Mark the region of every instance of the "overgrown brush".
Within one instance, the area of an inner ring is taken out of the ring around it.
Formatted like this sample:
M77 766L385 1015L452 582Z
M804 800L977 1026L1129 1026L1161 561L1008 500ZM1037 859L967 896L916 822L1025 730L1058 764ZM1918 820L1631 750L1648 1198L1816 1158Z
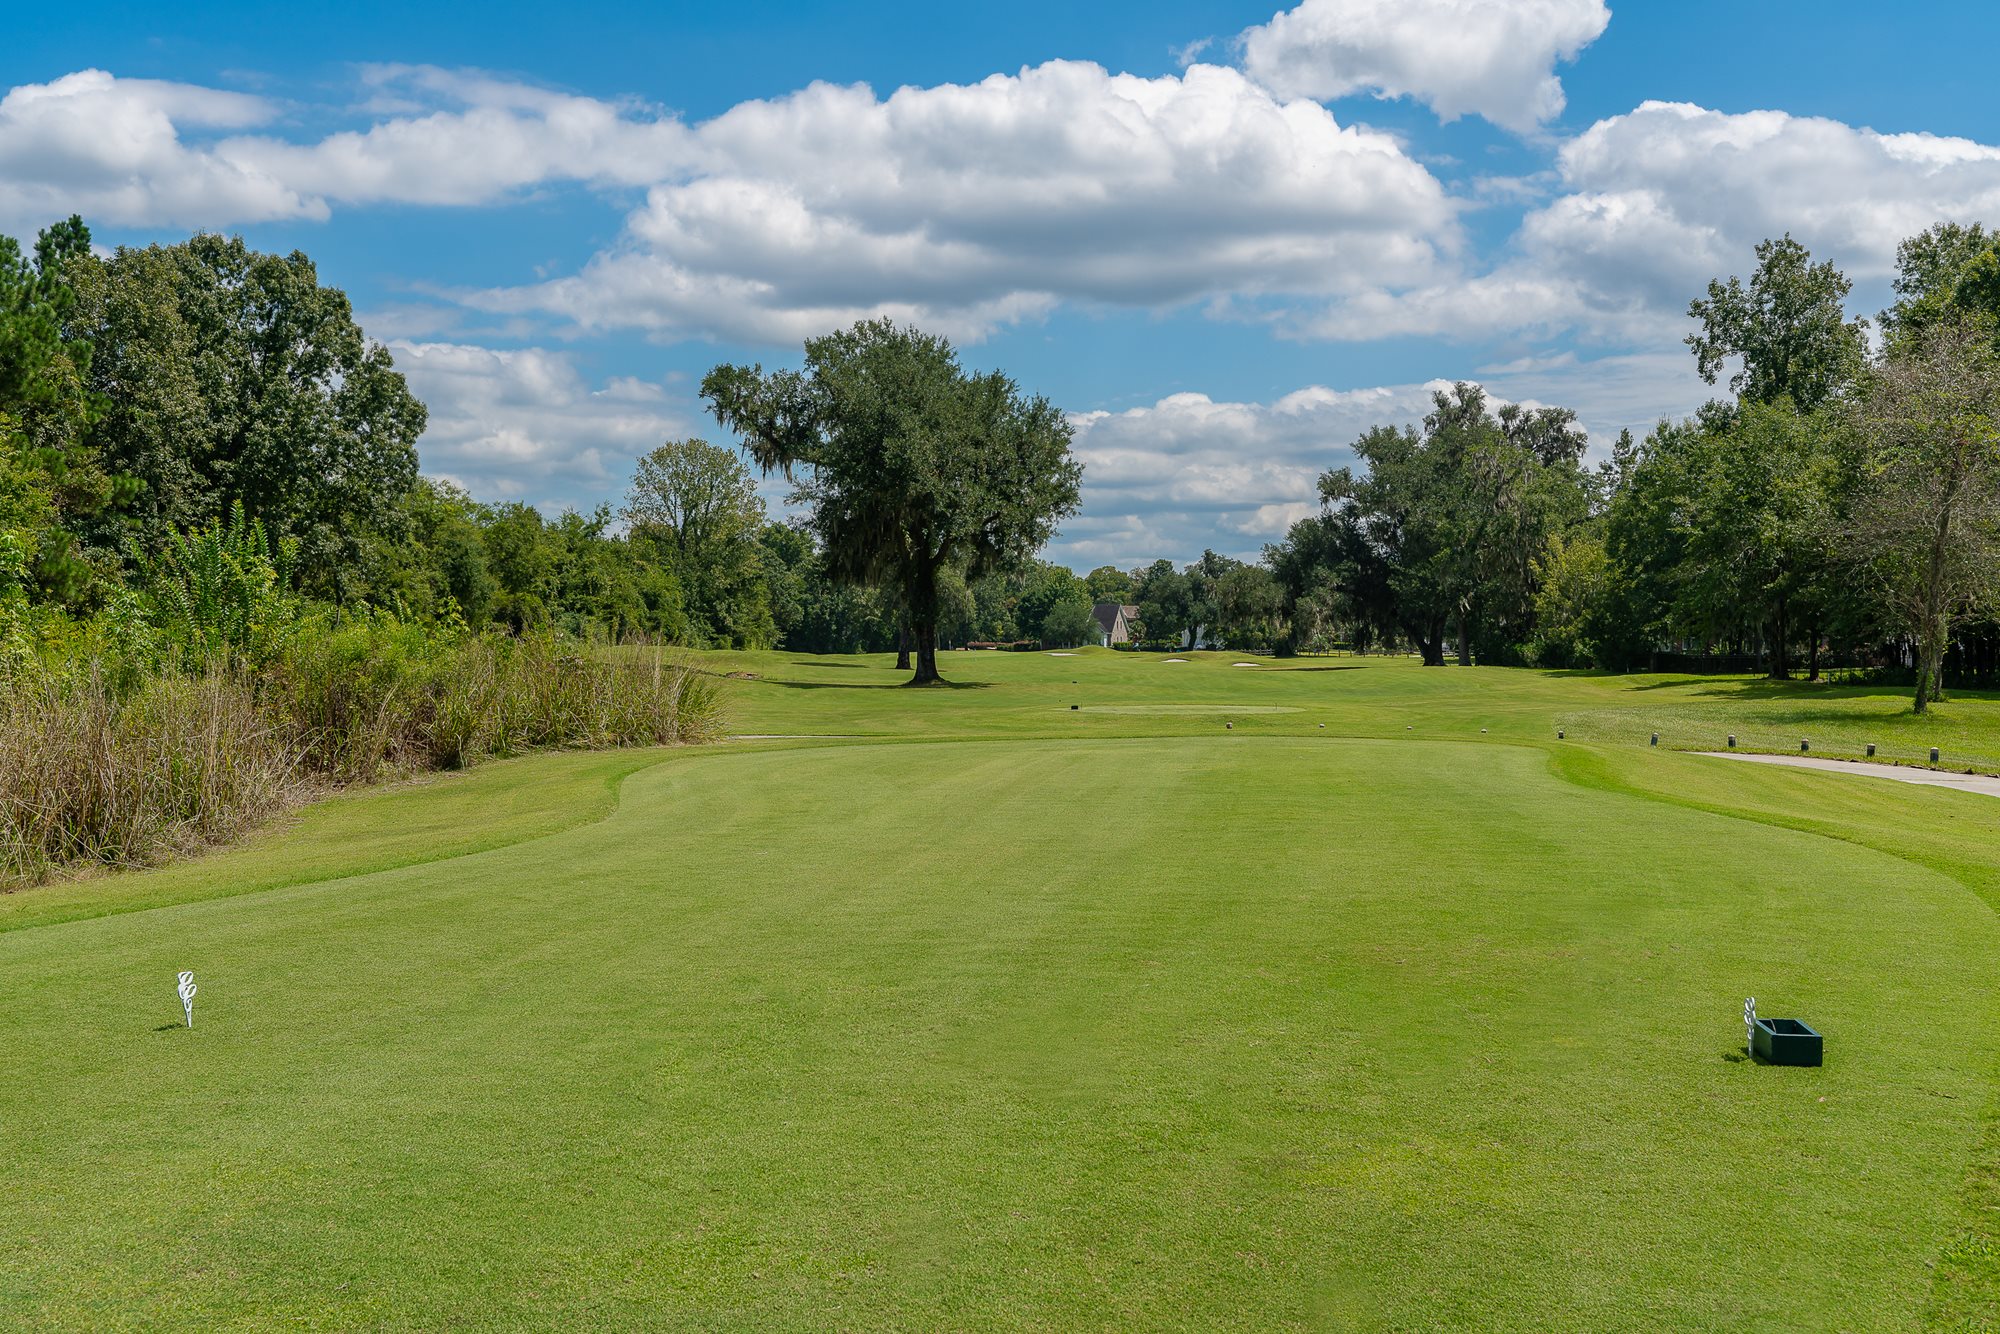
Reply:
M234 837L282 808L296 792L297 753L290 739L258 702L249 682L221 672L193 678L154 677L122 699L100 671L81 674L31 673L19 675L0 699L0 880L33 881L80 862L126 867Z
M375 615L307 621L272 641L282 648L258 662L233 653L158 653L143 666L114 650L117 634L79 637L68 654L48 648L0 677L0 882L29 883L78 865L131 866L229 839L312 790L546 748L677 744L710 739L718 723L714 686L655 647L604 651L550 635L516 637Z

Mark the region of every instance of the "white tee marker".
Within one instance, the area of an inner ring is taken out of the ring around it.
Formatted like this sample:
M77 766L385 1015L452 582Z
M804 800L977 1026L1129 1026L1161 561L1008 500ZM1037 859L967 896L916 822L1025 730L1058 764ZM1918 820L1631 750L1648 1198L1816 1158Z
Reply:
M178 975L177 991L185 1011L187 1027L192 1028L192 1007L198 989L192 971L181 971Z
M1755 1004L1755 997L1746 998L1744 1009L1744 1019L1746 1026L1746 1054L1754 1054L1754 1037L1756 1017Z

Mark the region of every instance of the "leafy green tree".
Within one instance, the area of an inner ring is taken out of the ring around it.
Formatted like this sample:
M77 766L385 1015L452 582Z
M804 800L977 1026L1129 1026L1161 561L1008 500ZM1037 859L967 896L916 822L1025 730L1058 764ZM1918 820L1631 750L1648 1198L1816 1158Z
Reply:
M89 438L107 469L144 483L136 504L141 549L159 549L169 533L207 525L239 502L278 535L301 541L302 572L313 592L339 599L359 594L347 581L369 536L391 528L417 475L416 443L427 417L383 346L365 338L342 291L320 285L313 262L299 251L283 257L251 251L241 239L202 234L178 245L120 249L109 261L79 255L62 266L78 297L66 330L72 340L93 345L88 380L106 405Z
M1892 284L1899 299L1879 317L1891 349L1938 325L1968 321L1983 327L2000 339L2000 237L1978 224L1940 223L1898 245L1897 274Z
M1074 625L1074 607L1080 605L1088 612L1093 602L1086 583L1067 567L1040 560L1032 560L1015 576L1019 589L1016 600L1016 618L1023 637L1046 641L1052 638L1049 627L1050 619L1060 608L1069 619L1065 624Z
M1187 620L1190 633L1190 646L1203 641L1220 642L1221 636L1218 625L1221 614L1217 598L1217 588L1222 578L1240 563L1205 548L1201 558L1188 566L1182 572L1187 584Z
M1090 601L1077 598L1058 602L1049 608L1042 619L1039 639L1044 646L1052 648L1070 648L1097 643L1102 630L1095 618Z
M1268 569L1232 561L1229 567L1215 579L1211 591L1217 635L1223 644L1234 649L1263 649L1271 646L1278 637L1282 605L1281 593L1276 579Z
M1567 536L1556 534L1535 566L1539 585L1535 605L1535 636L1529 656L1534 665L1557 668L1581 667L1598 659L1597 635L1606 612L1610 581L1610 566L1603 537L1588 529L1579 529Z
M1889 618L1914 641L1918 652L1914 709L1921 714L1942 694L1944 653L1956 626L1992 607L2000 596L2000 368L1987 329L1964 320L1934 323L1913 333L1876 373L1854 415L1864 452L1861 481L1844 533L1848 550L1873 579Z
M1085 577L1088 593L1093 602L1114 602L1122 604L1128 604L1132 595L1133 581L1131 575L1107 564L1094 569Z
M78 300L71 276L79 263L90 263L89 231L75 216L41 232L31 260L12 237L0 236L0 409L13 417L26 446L43 449L74 450L103 406L90 387L91 345L65 336Z
M1803 623L1818 638L1819 605L1829 567L1839 469L1824 420L1795 411L1789 402L1744 404L1724 428L1703 433L1697 452L1683 557L1689 564L1682 595L1685 622L1713 635L1741 616L1763 623L1768 638L1770 676L1780 680L1790 675L1789 649Z
M1139 608L1139 635L1144 642L1177 647L1192 626L1193 604L1188 578L1167 560L1160 559L1145 569L1133 592Z
M369 601L395 610L401 616L425 619L449 615L453 607L469 625L481 625L490 617L500 590L488 565L482 528L486 511L459 487L446 482L421 477L401 501L401 515L386 531L371 535L361 551L359 580Z
M804 370L765 373L760 367L718 366L704 379L702 391L720 423L738 432L760 467L792 477L830 573L846 581L888 583L901 594L918 654L912 685L935 682L940 600L946 578L973 579L1024 560L1050 538L1058 521L1076 510L1081 467L1070 454L1068 418L1044 397L1027 397L1002 373L967 374L947 341L881 319L807 342Z
M1531 637L1535 563L1554 534L1585 516L1589 491L1579 466L1583 439L1566 409L1490 411L1478 385L1460 384L1437 392L1421 433L1408 428L1375 427L1354 444L1364 470L1333 469L1320 478L1321 495L1333 521L1328 536L1351 568L1357 586L1388 602L1395 622L1429 665L1442 665L1445 636L1455 627L1459 661L1470 665L1478 644L1483 657L1509 656Z
M760 566L765 580L766 596L778 642L784 642L802 621L808 581L815 567L811 534L791 524L767 523L759 530Z
M489 508L482 532L487 564L498 589L492 615L516 631L546 628L552 623L551 604L557 589L558 551L539 512L529 505L513 502Z
M555 572L552 602L558 624L578 636L616 641L634 633L657 632L659 628L644 593L645 567L628 543L609 536L613 515L609 506L600 505L587 514L568 510L544 525L546 538L555 551Z
M771 588L762 561L765 508L750 473L735 452L697 438L666 442L639 460L622 512L638 544L675 573L695 635L701 642L765 648L776 641L778 629L770 607Z
M0 413L0 531L11 534L22 553L22 578L26 578L26 553L56 521L56 504L49 479L15 418Z
M1730 389L1748 402L1769 403L1787 397L1802 411L1811 412L1852 385L1865 364L1865 320L1848 320L1843 305L1852 284L1830 261L1813 265L1808 249L1788 235L1756 246L1758 265L1747 287L1736 277L1709 283L1706 297L1692 301L1688 313L1703 327L1686 338L1705 381L1715 384L1730 358L1741 358L1741 368L1730 380Z
M1 487L32 488L46 507L31 529L16 527L16 538L24 549L29 593L77 608L91 601L100 583L100 566L111 563L93 552L85 535L102 533L113 510L137 496L137 482L108 473L84 438L103 410L104 400L90 388L91 346L69 333L78 299L73 279L80 265L91 264L88 229L75 217L41 232L30 260L12 238L0 236L0 413L9 421Z
M1357 563L1360 580L1374 586L1389 614L1427 666L1442 666L1449 621L1459 602L1453 585L1448 527L1451 496L1443 458L1427 449L1424 438L1409 428L1378 426L1367 431L1352 448L1363 470L1344 467L1321 474L1319 489L1328 514L1327 536Z

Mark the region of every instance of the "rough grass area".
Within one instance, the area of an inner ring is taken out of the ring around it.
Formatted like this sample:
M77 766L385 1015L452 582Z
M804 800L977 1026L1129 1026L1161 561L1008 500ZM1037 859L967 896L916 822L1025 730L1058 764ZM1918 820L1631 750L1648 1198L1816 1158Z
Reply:
M949 656L957 690L900 691L886 660L715 656L737 733L873 734L869 739L534 758L310 807L293 827L204 862L0 899L0 1105L8 1109L0 1181L0 1313L20 1326L789 1328L1980 1329L1995 1319L1995 892L2000 802L1873 780L1735 766L1623 739L1554 741L1557 716L1602 716L1621 729L1691 685L1330 661L1232 671L1226 656L1175 666L1103 654ZM1740 1060L1742 996L1804 1018L1829 1035L1824 1069L1772 1069ZM1968 735L2000 735L2000 709L1969 699L1946 706ZM196 1029L178 1028L175 969L197 970Z
M464 768L493 757L560 747L652 746L709 739L715 724L714 686L655 649L598 651L544 637L430 636L422 627L362 625L302 638L285 657L258 671L217 664L193 677L163 671L115 686L96 661L39 663L0 677L0 892L71 872L143 866L230 841L314 793L413 772Z

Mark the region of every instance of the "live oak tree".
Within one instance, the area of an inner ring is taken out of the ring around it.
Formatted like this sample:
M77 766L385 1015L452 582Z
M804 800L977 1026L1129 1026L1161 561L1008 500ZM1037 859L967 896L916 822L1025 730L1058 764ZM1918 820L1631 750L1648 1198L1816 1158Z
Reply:
M1917 646L1914 710L1921 714L1941 693L1943 656L1956 626L1993 605L2000 592L2000 370L1987 329L1969 320L1938 322L1914 333L1880 366L1854 412L1862 449L1862 477L1845 531L1849 550L1874 578L1886 612Z
M939 681L936 652L942 581L970 580L1030 557L1078 505L1081 466L1070 454L1071 428L1065 416L1043 396L1028 397L1002 373L968 374L945 339L876 319L806 342L803 369L766 372L759 366L721 365L705 376L701 391L718 421L739 434L754 461L767 472L781 471L792 480L831 574L848 582L885 582L900 593L916 648L915 686Z

